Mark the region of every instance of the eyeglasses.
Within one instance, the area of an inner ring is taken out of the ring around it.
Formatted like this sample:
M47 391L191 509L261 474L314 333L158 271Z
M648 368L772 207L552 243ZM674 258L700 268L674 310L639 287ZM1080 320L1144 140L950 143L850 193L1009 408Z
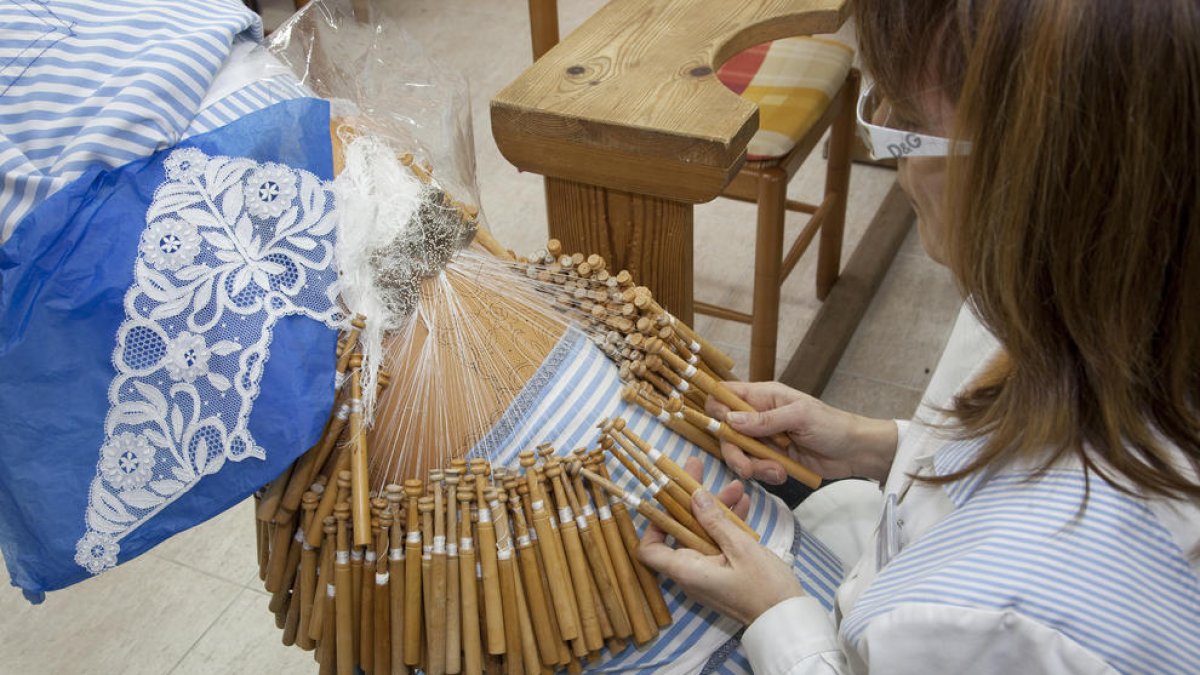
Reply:
M872 120L883 101L873 82L864 87L858 102L857 111L858 132L869 151L873 160L892 158L897 159L912 157L946 157L952 154L968 154L970 147L966 142L953 145L951 139L917 133L912 131L874 124Z

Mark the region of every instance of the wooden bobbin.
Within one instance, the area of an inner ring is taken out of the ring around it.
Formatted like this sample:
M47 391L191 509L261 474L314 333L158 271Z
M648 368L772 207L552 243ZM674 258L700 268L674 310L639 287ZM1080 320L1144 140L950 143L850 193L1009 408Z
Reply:
M405 542L405 592L403 654L403 662L412 669L420 665L423 633L422 598L423 583L422 568L422 537L418 502L423 492L423 483L418 479L411 479L404 482L404 491L408 501L406 510L407 530Z
M373 503L373 509L379 513L375 548L376 560L374 574L373 619L372 617L373 637L372 672L387 673L391 672L390 593L390 564L388 548L393 517L388 500L378 497Z
M674 410L671 402L667 402L668 412L682 412L689 423L707 430L718 437L739 447L748 454L757 458L773 461L781 464L788 475L813 489L819 488L821 484L821 476L782 453L753 438L744 435L725 424L698 412L685 407Z
M608 450L641 482L649 496L665 508L672 518L681 524L698 537L715 547L715 543L691 513L690 506L690 496L682 495L687 504L680 501L681 490L671 491L672 483L654 465L641 466L610 437L606 436L602 441L602 447Z
M389 591L388 595L389 613L389 659L394 673L407 673L408 669L404 660L406 575L405 562L405 536L406 515L403 503L405 495L403 486L396 484L388 484L384 490L391 515L388 556Z
M365 427L362 414L360 372L363 357L355 355L350 358L351 371L350 382L350 439L353 520L356 525L354 529L354 546L371 546L371 539L369 525L370 519L368 462Z
M630 429L623 418L617 418L611 421L611 428L619 442L623 439L626 449L635 456L639 463L650 463L673 481L688 498L687 507L691 509L690 498L697 490L703 489L702 485L666 455L651 446ZM714 500L729 520L758 541L759 535L721 501Z
M485 478L488 468L485 460L477 459L470 462L470 470L475 479L476 504L478 511L479 521L477 527L479 561L482 569L483 587L483 607L486 618L484 625L486 636L487 653L494 655L506 654L506 638L502 599L502 590L500 586L495 535L490 512L485 497Z
M557 665L558 653L554 643L558 640L550 621L551 610L540 578L537 557L524 515L520 498L516 494L516 477L510 477L504 482L515 535L515 544L523 585L531 619L531 624L538 649L539 661L546 666Z
M653 614L642 590L642 586L628 554L624 548L618 526L608 500L608 495L594 484L591 489L596 508L599 525L629 617L635 643L639 645L645 644L656 636L658 631ZM589 455L583 462L588 467L603 460Z
M457 468L450 468L445 471L446 495L446 546L447 550L446 595L446 672L451 674L462 673L462 655L460 589L461 580L460 575L458 512L458 485L460 481L462 470Z
M424 670L431 675L444 675L444 577L442 588L436 589L434 585L433 559L434 541L434 497L426 493L418 499L418 509L420 513L422 538L422 572L423 616L425 636L424 657ZM439 621L435 607L440 604L442 611L442 633L437 628Z
M597 485L592 484L593 494L604 494L610 505L624 547L638 578L639 584L650 608L654 621L660 628L671 624L672 618L655 575L637 560L637 551L640 544L640 539L629 512L627 504L619 499L615 499ZM589 455L589 467L597 474L607 479L609 476L603 451L596 450Z
M545 472L554 494L559 516L559 529L579 611L584 642L589 652L597 651L604 646L603 633L601 629L585 555L574 518L574 514L568 503L561 479L562 469L557 458L551 458L546 463Z
M641 394L636 386L628 385L622 388L621 396L624 401L637 404L643 408L673 431L712 456L723 461L723 456L720 450L719 442L706 432L689 424L681 416L677 417L665 411L659 403Z
M446 628L448 623L447 614L448 604L447 600L448 580L445 511L445 502L443 492L444 473L440 470L432 470L429 474L429 485L433 490L432 505L432 517L433 523L431 551L431 567L432 575L430 584L431 596L425 601L425 613L429 617L428 668L430 675L441 675L446 672Z
M662 357L670 367L702 390L733 410L745 412L758 412L755 408L728 389L723 383L716 380L685 362L667 348L661 340L654 338L647 345L649 352ZM770 440L784 450L791 445L791 439L785 434L777 433L769 436Z
M580 471L591 482L598 485L613 496L624 501L644 516L665 533L673 537L682 545L707 555L720 555L720 550L699 537L665 513L656 509L635 495L627 493L611 482L589 469L574 463L571 467L571 471Z
M459 544L459 583L461 614L461 631L463 650L463 673L480 673L483 667L483 652L480 629L480 616L475 573L476 559L470 514L470 505L474 497L467 485L467 479L472 476L463 476L463 489L456 494L461 517Z
M334 514L337 524L337 541L335 555L335 607L336 659L338 675L354 675L356 660L356 648L353 632L354 597L352 593L352 582L349 561L350 552L348 527L350 514L350 507L348 503L335 504Z
M498 493L495 487L489 485L484 491L484 499L494 533L495 539L497 574L501 595L506 661L510 672L520 672L524 670L524 658L523 641L515 575L512 540L509 532L507 515L499 499Z
M585 491L582 495L575 490L575 482L568 478L564 483L564 491L571 509L576 515L576 523L585 556L603 609L611 626L612 636L621 639L626 639L632 636L632 628L619 592L616 587L615 574L607 558L595 514Z
M335 517L329 516L323 524L326 543L322 549L322 560L319 576L318 594L320 599L318 607L315 611L310 635L316 630L317 656L321 675L331 675L336 672L336 596L336 575L335 571L336 561L336 536L337 526Z
M315 646L315 640L310 636L312 616L317 597L317 584L318 550L303 542L302 547L299 592L299 621L295 642L302 650L311 651ZM302 496L301 507L305 524L310 527L315 515L319 499L318 494L310 490Z

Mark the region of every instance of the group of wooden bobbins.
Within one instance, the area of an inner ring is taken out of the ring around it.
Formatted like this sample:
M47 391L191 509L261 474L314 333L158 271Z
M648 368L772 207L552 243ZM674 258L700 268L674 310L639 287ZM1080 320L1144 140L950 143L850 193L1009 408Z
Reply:
M723 385L734 378L730 372L734 361L659 306L648 289L636 285L626 270L611 275L600 255L564 254L558 240L549 240L546 249L521 259L526 275L552 288L556 304L589 325L598 345L619 364L621 379L628 383L624 399L642 405L674 431L720 459L720 440L732 443L751 456L780 463L788 475L812 488L820 487L820 477L787 455L791 440L782 433L766 439L750 438L706 414L705 405L711 395L732 410L751 411L755 409Z
M558 240L550 239L545 249L518 260L528 277L542 284L542 290L552 296L557 306L566 311L590 328L600 348L623 367L634 368L645 352L638 347L642 342L654 338L660 339L685 360L719 379L732 380L733 360L695 333L692 329L659 306L648 288L637 285L628 271L611 272L600 255L565 254Z
M713 555L719 551L690 513L691 496L700 483L617 420L601 422L601 448L558 457L549 445L520 454L520 469L492 467L484 460L454 460L449 467L372 494L368 519L360 519L351 506L353 488L351 470L340 470L332 487L318 477L301 499L302 516L293 538L287 524L275 524L277 537L260 537L260 565L285 642L315 651L322 673L404 673L417 669L427 673L544 673L565 669L576 673L605 647L617 651L652 640L672 620L655 577L636 560L638 536L629 511L637 511L685 546ZM608 450L645 486L642 494L616 486L604 465ZM335 493L332 515L321 519L318 509L323 494ZM727 509L728 518L751 530Z

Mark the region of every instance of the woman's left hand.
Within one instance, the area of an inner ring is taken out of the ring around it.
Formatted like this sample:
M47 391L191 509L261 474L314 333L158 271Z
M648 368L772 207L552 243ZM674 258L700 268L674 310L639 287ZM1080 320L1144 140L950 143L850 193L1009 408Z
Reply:
M663 531L650 524L638 549L638 558L645 565L675 580L691 599L747 625L764 612L785 599L804 595L804 591L789 565L732 523L716 505L713 495L702 489L692 495L692 512L723 552L719 555L707 556L691 549L673 549L665 544ZM740 488L730 490L728 486L719 496L744 518L748 505ZM686 469L699 480L700 463L689 459Z

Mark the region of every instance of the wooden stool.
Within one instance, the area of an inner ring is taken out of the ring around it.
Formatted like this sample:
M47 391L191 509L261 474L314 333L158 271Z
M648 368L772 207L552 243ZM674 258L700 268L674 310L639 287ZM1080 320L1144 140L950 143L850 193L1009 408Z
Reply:
M851 66L853 51L841 42L822 38L794 37L759 45L734 56L718 70L718 77L728 88L759 106L760 127L747 145L747 162L721 195L758 204L752 313L695 301L695 312L752 325L749 380L774 380L781 287L820 231L815 291L819 300L826 299L839 273L855 125L854 117L860 77ZM831 129L823 200L815 205L787 199L787 185L825 133ZM784 221L787 210L812 214L807 224L784 255Z
M548 229L568 250L596 252L615 269L627 268L665 308L687 323L693 318L693 206L726 194L761 202L790 203L783 195L787 179L821 136L815 129L831 125L837 138L852 141L852 126L839 124L839 113L852 109L858 73L846 72L841 86L832 88L831 102L785 156L766 167L748 163L747 147L760 125L760 106L730 91L717 77L719 67L755 46L793 36L835 33L847 18L850 0L611 0L558 44L554 0L530 0L535 63L491 99L492 132L498 149L516 168L545 176ZM787 383L815 395L825 386L911 223L911 207L897 186L888 194L840 275L837 270L841 216L832 214L833 206L845 203L844 192L846 164L839 140L833 149L835 170L821 205L806 208L818 216L801 238L811 240L823 230L821 249L827 249L819 294L829 292L782 377ZM773 254L757 273L778 280L807 244L792 246L793 254L785 256L776 229L763 228L757 255ZM773 357L758 356L751 378L769 377ZM772 311L757 313L756 320L773 328L778 318L777 300ZM759 171L767 180L738 178L746 166ZM759 200L759 185L774 198Z

